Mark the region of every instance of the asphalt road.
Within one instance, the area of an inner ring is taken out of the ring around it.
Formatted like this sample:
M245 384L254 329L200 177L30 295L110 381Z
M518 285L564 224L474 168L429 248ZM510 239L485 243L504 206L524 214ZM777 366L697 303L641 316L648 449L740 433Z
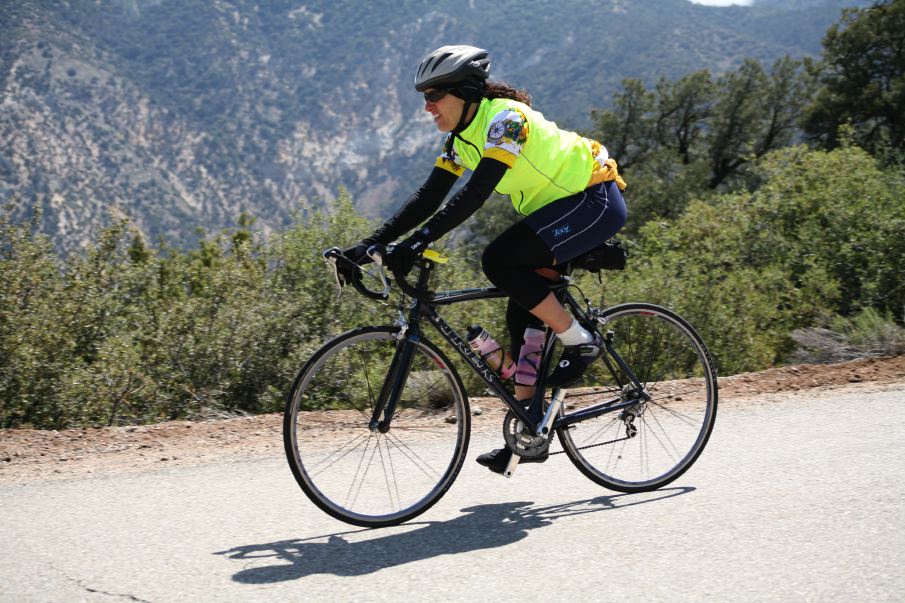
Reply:
M660 492L627 496L605 490L582 477L562 454L541 465L522 466L510 481L473 464L472 458L497 444L493 439L475 438L459 480L437 506L407 526L363 531L336 521L317 510L300 492L282 457L110 476L0 486L0 601L77 601L484 600L775 600L902 601L905 584L905 388L869 394L824 394L720 408L713 437L698 463L677 482Z

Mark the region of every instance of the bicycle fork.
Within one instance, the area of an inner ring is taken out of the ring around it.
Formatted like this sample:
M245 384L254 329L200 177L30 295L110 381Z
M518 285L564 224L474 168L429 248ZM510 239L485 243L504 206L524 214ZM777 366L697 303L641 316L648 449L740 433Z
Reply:
M383 383L368 426L372 432L377 431L384 434L389 431L394 412L414 359L416 345L407 337L400 340L386 379Z

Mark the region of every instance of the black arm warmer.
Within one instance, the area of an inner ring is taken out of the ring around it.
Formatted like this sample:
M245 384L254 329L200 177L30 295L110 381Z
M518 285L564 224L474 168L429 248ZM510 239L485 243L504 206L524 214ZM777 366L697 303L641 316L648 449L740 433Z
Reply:
M468 182L440 211L435 214L421 231L431 240L435 241L463 222L481 207L505 174L509 166L497 160L485 157L481 159Z
M451 189L458 177L449 171L435 167L425 182L384 225L364 241L370 244L377 243L386 245L408 232L429 218L435 212Z

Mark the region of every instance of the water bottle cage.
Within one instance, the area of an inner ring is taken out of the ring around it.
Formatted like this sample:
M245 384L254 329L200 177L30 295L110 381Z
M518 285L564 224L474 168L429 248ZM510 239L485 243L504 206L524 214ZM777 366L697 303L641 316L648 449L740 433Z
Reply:
M505 353L499 345L494 349L482 354L478 352L479 357L486 363L492 367L496 364L498 364L498 368L494 369L498 372L502 369L505 358ZM499 353L499 355L496 362L492 362L490 358Z

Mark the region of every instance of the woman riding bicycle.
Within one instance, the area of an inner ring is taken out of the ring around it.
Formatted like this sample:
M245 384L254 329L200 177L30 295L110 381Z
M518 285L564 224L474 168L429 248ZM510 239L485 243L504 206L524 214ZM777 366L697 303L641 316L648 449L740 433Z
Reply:
M427 246L458 226L482 206L494 190L509 195L516 211L525 217L498 236L484 250L481 264L489 281L510 295L506 316L513 357L518 358L526 328L541 321L553 329L565 349L548 382L559 387L577 382L588 365L600 354L601 338L576 323L550 291L548 276L557 275L556 268L604 243L621 229L626 220L626 208L621 192L625 186L603 144L560 129L532 108L529 95L502 82L488 81L491 60L486 50L467 45L443 46L423 58L416 72L415 89L424 94L425 108L433 117L438 130L447 133L444 150L426 181L382 227L358 244L343 251L345 256L359 264L369 261L366 251L373 244L388 244L427 220L425 224L389 251L384 262L395 274L406 275ZM480 456L476 461L502 474L512 453L505 447ZM515 393L518 400L532 400L534 380L516 380ZM467 169L473 172L467 183L437 212L456 180ZM545 456L530 460L541 463Z

